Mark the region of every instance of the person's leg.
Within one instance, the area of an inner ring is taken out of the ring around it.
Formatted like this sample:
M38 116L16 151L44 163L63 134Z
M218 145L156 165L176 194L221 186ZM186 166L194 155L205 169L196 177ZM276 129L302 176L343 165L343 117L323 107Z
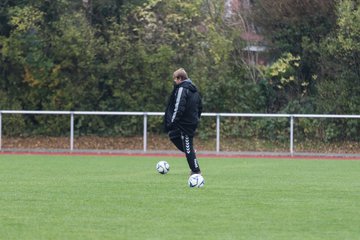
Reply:
M191 170L191 174L195 174L196 173L201 174L200 168L197 160L195 151L193 145L193 137L189 136L184 133L182 133L181 136L181 138L183 142L183 147L186 157L188 164Z
M175 146L181 151L184 152L184 147L182 139L181 132L179 129L174 129L176 130L171 130L168 134L170 139Z

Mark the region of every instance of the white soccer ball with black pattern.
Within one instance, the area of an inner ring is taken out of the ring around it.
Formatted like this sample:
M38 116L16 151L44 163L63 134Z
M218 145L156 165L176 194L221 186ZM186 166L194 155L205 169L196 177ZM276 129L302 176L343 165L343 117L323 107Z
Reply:
M156 165L156 170L161 174L167 174L170 170L170 164L169 166L168 162L164 161L159 161Z
M205 181L202 175L198 174L194 174L190 176L188 180L188 186L191 188L200 188L204 186L205 182Z

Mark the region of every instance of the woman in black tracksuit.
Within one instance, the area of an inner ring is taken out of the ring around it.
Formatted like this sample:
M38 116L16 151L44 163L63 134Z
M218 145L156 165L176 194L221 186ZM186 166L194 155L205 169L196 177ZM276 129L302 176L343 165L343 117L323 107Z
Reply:
M186 72L182 67L174 72L173 76L175 84L171 95L168 102L164 117L164 121L165 129L168 134L170 139L179 150L185 153L188 164L191 170L190 174L201 174L200 168L196 156L193 145L193 138L201 116L202 110L202 103L200 95L196 87L188 77Z

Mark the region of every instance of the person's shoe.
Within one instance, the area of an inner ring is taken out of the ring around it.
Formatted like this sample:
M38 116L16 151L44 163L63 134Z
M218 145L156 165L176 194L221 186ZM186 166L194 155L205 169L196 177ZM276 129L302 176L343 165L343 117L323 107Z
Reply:
M201 176L201 171L197 172L190 171L189 176L193 175L194 174L200 174Z

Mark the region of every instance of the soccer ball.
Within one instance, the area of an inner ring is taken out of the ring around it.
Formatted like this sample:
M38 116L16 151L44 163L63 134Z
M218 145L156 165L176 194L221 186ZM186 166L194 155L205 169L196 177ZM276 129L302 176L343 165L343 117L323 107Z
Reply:
M159 161L156 165L156 170L161 174L166 174L168 173L170 169L170 165L165 161Z
M188 180L188 186L191 188L200 188L204 186L205 182L205 181L202 175L198 174L194 174L190 176Z

